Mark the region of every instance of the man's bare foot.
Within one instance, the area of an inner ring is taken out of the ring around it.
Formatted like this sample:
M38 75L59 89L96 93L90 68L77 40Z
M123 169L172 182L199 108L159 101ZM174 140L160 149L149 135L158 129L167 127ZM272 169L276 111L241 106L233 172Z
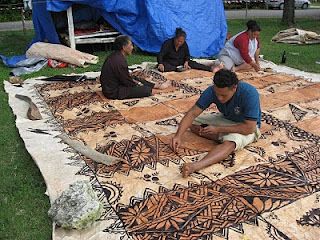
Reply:
M184 163L182 167L182 175L185 179L187 177L194 172L195 172L195 170L193 164L195 163Z
M222 63L220 63L220 64L216 66L212 66L211 69L212 72L215 73L224 68L224 64Z

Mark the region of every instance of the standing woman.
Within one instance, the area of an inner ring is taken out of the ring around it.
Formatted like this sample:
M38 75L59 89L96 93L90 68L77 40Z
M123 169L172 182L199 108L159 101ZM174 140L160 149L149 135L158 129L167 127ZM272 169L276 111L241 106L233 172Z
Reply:
M178 66L183 66L184 69L188 69L192 68L206 71L210 71L214 70L211 67L198 63L194 61L190 60L190 56L188 44L186 42L186 32L181 28L176 28L175 37L167 40L163 43L159 55L157 56L158 66L158 70L162 72L176 71Z
M259 57L260 49L259 36L261 29L257 22L253 20L249 20L246 25L247 25L247 30L241 32L234 36L229 40L226 43L225 47L220 51L219 56L219 61L224 65L223 68L234 71L254 69L256 71L260 71Z

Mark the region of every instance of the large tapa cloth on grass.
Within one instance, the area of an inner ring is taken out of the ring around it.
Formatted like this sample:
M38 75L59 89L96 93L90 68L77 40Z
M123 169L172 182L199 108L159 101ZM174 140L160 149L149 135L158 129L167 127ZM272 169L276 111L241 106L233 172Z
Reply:
M220 163L195 173L187 178L181 178L181 167L184 162L198 161L211 149L217 145L213 142L199 137L188 131L185 135L183 145L177 153L172 152L168 144L185 112L193 105L203 90L212 83L212 73L195 70L180 73L165 73L166 78L174 80L174 86L147 98L124 100L109 100L102 97L100 85L97 81L46 83L28 80L23 88L17 88L7 83L5 87L9 95L9 103L17 117L16 124L28 150L41 170L47 185L51 202L71 183L78 180L88 179L104 205L104 215L92 228L82 231L65 231L60 228L54 228L53 239L249 239L318 239L319 232L320 132L320 84L308 81L298 76L272 72L256 73L238 73L240 79L256 86L261 94L262 116L262 136L260 140L233 154ZM71 138L80 140L97 151L121 158L123 162L110 166L103 165L76 154L55 136L65 131ZM40 109L44 119L37 121L26 120L23 103L13 97L16 93L29 95ZM203 113L208 114L218 110L213 106ZM39 129L44 131L33 131Z

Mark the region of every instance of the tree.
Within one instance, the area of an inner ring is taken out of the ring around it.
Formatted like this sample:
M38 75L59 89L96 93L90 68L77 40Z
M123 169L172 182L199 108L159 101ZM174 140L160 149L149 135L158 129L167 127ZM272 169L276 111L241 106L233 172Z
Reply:
M295 23L295 15L294 17L295 9L295 0L284 0L284 6L282 19L282 23L290 27L294 25Z
M5 5L10 4L15 4L19 3L23 4L23 1L21 0L1 0L1 4Z

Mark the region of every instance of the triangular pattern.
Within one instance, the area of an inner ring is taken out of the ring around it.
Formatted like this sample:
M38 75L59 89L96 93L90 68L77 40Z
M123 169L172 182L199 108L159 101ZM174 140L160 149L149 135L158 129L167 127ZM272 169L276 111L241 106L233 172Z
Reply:
M303 117L309 112L300 109L296 106L292 104L289 104L289 107L293 115L297 122L298 121L299 121L303 119Z
M298 224L304 226L304 225L309 226L311 226L320 227L320 208L313 208L308 212L306 213L298 220L297 221Z

